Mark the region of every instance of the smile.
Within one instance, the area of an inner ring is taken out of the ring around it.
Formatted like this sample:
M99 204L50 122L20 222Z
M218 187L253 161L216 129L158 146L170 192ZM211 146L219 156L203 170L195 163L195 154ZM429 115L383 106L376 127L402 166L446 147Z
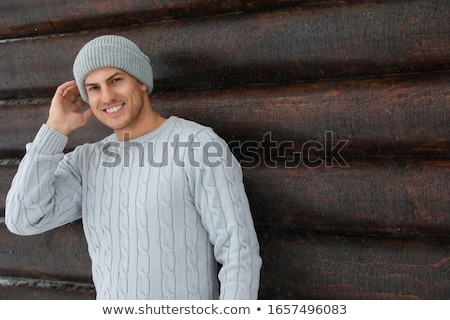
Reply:
M122 104L115 106L105 109L103 110L107 113L113 113L118 111L123 108L123 107L125 103L122 103Z

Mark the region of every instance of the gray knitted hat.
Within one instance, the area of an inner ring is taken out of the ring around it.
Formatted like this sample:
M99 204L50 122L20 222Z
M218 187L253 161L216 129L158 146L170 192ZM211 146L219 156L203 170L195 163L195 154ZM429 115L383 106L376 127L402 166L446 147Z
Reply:
M103 67L113 67L118 68L128 73L133 76L148 87L148 94L153 90L153 74L149 59L139 48L135 43L121 36L109 35L105 35L94 39L89 42L81 49L76 58L73 65L73 73L79 89L81 97L84 101L88 103L88 97L85 85L85 79L90 72Z

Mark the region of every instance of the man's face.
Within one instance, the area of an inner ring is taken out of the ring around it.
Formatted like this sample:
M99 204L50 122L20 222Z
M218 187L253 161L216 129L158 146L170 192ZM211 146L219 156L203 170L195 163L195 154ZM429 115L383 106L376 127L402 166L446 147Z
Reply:
M88 94L89 102L95 116L103 123L114 130L117 135L133 132L145 123L146 108L145 103L145 98L147 95L147 86L141 83L135 78L129 74L117 68L108 67L95 70L88 75L85 80L86 89Z

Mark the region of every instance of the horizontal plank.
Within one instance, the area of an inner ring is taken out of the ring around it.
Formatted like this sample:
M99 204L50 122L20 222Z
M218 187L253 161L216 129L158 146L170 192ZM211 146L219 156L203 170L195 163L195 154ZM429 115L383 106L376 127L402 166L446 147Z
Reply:
M337 8L334 4L318 8L301 7L252 14L221 15L203 19L168 21L90 32L68 34L59 36L28 38L0 42L1 60L9 62L0 65L0 78L6 79L0 83L0 99L21 98L50 95L56 86L72 78L71 67L76 54L87 41L100 34L115 33L126 36L137 42L150 57L154 71L156 91L161 92L185 90L191 88L231 87L259 83L275 83L354 76L444 70L450 67L450 2L443 0L413 0L406 2L382 1L346 2Z
M57 281L41 280L22 278L4 277L0 277L0 299L3 300L90 300L95 299L95 290L93 285L86 284Z
M91 283L91 262L88 254L86 240L80 223L75 223L38 235L25 237L13 235L8 231L3 223L0 223L0 276L20 277L37 279L58 280L87 283Z
M330 168L324 164L310 169L302 164L296 168L287 169L283 167L272 168L262 165L258 167L244 170L246 188L256 225L260 233L269 232L295 232L303 230L340 233L393 235L398 236L428 236L450 237L450 187L448 183L450 176L450 165L448 160L430 161L399 159L388 159L375 161L347 161L348 167L341 167L335 163ZM12 175L13 168L0 168L0 174ZM79 236L76 230L70 228L68 232L75 238ZM16 243L15 238L6 237L5 243ZM58 234L51 234L47 240L58 239ZM10 257L15 260L25 258L21 255ZM9 187L9 183L0 180L0 185L5 185Z
M187 92L154 96L153 103L156 109L166 116L173 114L205 124L213 128L231 144L237 139L242 147L248 146L254 148L256 142L269 142L269 146L282 155L282 145L292 143L296 152L302 151L303 147L313 146L320 147L331 143L332 136L334 145L347 142L339 153L346 156L421 155L450 155L450 116L448 112L448 105L450 73L445 72L423 75L407 75L387 78L350 80L237 89L199 92Z
M401 160L386 159L372 162L348 161L348 167L339 167L335 162L331 168L324 164L313 169L302 166L296 169L258 167L244 170L246 187L256 226L261 233L294 233L300 230L312 230L330 233L371 234L398 236L430 236L450 237L450 187L448 181L450 177L450 164L448 160L436 161Z
M5 207L5 203L6 197L11 185L11 183L15 174L17 170L17 165L10 165L6 166L0 165L0 218L4 217Z
M298 234L290 237L280 233L260 238L263 266L260 283L260 299L446 299L450 298L450 283L446 275L450 261L450 240L421 238L413 239L379 238ZM83 296L88 299L93 293L90 287L80 284ZM25 298L34 298L26 294L42 293L35 289L23 294ZM16 298L21 299L21 292L12 290L9 285L10 294L16 294ZM71 289L66 285L62 285L56 290ZM43 292L49 295L56 293L52 290ZM71 298L64 295L69 292L62 292L61 298ZM55 259L47 261L51 264Z
M374 79L366 79L296 84L289 85L221 90L193 91L150 95L155 109L165 116L175 115L199 122L215 129L239 154L250 148L255 148L260 142L269 141L267 150L257 150L276 152L270 156L276 159L289 152L299 152L324 146L321 154L337 151L344 157L363 156L379 157L392 155L405 156L450 156L450 116L448 108L450 73L444 72L424 75L413 75ZM6 158L21 155L27 142L32 141L39 127L47 121L50 98L44 99L5 100L0 102L0 156ZM68 144L68 150L84 142L95 142L112 132L94 120L85 127L73 133ZM339 142L343 147L339 151Z
M191 18L244 11L274 8L282 6L299 4L303 5L313 2L317 4L317 0L280 0L275 2L267 0L249 0L245 1L229 0L216 1L200 0L180 0L176 1L170 0L137 1L127 0L103 0L92 2L87 6L84 0L75 0L62 4L56 0L16 0L14 1L3 1L0 5L0 38L14 38L28 36L36 36L44 34L75 32L89 29L132 25L155 21Z
M263 263L261 278L260 299L332 299L337 300L350 299L450 299L450 281L448 277L448 271L450 267L450 240L402 239L384 239L332 236L299 235L292 239L280 239L261 242Z

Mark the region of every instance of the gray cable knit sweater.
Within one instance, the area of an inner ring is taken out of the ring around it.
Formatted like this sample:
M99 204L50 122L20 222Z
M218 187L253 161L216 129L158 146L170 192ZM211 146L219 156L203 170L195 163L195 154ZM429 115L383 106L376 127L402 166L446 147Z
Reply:
M230 152L225 142L209 128L172 116L157 130L134 140L119 142L114 134L97 143L80 145L72 153L62 154L68 139L45 125L41 127L34 141L27 145L27 152L19 167L6 200L6 224L11 232L23 235L38 234L81 218L92 262L93 279L97 293L97 299L236 299L257 299L261 262L258 243L242 180L241 168ZM217 275L217 261L222 265Z

